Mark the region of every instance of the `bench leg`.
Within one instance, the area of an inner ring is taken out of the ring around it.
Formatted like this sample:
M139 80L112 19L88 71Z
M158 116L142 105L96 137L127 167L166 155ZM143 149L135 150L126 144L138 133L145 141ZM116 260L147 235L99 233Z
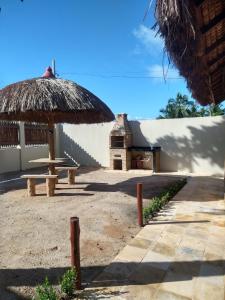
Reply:
M47 197L49 197L54 196L55 184L55 179L53 178L46 178L46 185Z
M28 195L29 197L34 196L35 196L35 179L33 178L28 178L27 181L27 187Z
M70 185L75 184L75 170L68 170L68 184Z
M58 176L55 180L55 184L59 183L58 182ZM55 171L55 175L58 175L59 173L56 169Z

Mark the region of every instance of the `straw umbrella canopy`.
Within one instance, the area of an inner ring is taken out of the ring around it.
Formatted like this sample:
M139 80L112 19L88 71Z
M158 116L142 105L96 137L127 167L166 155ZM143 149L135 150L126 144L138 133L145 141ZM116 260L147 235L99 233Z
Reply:
M9 120L31 122L44 123L48 124L49 140L49 159L55 159L54 142L54 123L69 123L78 124L87 123L85 124L108 122L114 120L114 115L104 102L103 102L88 90L72 81L56 78L52 72L51 67L48 67L42 77L26 80L12 84L11 84L0 90L0 120Z

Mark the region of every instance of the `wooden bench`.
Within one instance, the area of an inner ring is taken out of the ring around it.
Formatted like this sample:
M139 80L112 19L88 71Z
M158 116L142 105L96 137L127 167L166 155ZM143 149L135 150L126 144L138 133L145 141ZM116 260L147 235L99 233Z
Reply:
M55 169L56 172L61 171L65 171L65 169L68 173L68 184L75 184L75 177L76 171L78 168L79 167L69 166L56 166Z
M37 175L33 174L35 175L22 175L21 178L23 178L27 179L27 184L28 196L35 196L35 190L36 184L35 179L46 179L46 185L47 197L54 196L55 185L58 175L49 175L45 174Z

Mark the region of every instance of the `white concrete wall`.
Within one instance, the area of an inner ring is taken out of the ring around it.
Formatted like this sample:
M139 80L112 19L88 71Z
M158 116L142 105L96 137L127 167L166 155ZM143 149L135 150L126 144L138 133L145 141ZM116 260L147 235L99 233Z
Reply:
M178 171L209 174L216 175L223 175L223 169L225 153L225 143L224 139L225 133L225 116L217 117L191 118L178 119L156 120L150 120L130 121L133 133L134 145L142 146L157 145L162 147L161 158L161 167L162 171ZM105 167L109 167L109 134L113 126L113 123L86 125L71 125L65 124L60 126L59 130L60 150L60 155L66 155L71 156L74 160L83 165L101 165Z
M20 170L20 149L11 147L9 148L0 148L0 174L3 173L9 172L16 171Z
M134 144L146 146L149 145L157 145L162 147L161 158L161 167L163 171L181 171L195 173L202 173L216 175L223 175L224 169L225 147L225 116L217 117L191 118L163 120L139 121L132 121L131 123L134 140Z
M39 158L48 157L48 145L35 145L25 146L24 131L24 125L22 121L20 124L19 130L20 138L20 145L16 147L12 147L0 148L0 174L3 173L15 171L24 170L41 166L40 164L29 163L29 160L37 159ZM58 134L56 134L56 144L59 144L58 139ZM56 154L58 154L58 149L56 149Z
M32 168L39 167L40 165L41 164L29 163L29 160L32 160L40 158L47 158L48 156L48 146L46 145L38 145L36 146L26 146L22 152L22 156L21 169L24 170Z
M112 121L111 123L99 124L85 125L87 124L77 125L72 125L68 124L60 125L59 128L60 152L60 156L65 156L69 157L73 160L79 164L89 166L109 166L109 134L112 128L114 123Z
M26 146L23 150L19 147L14 147L0 148L0 174L3 173L15 171L24 170L41 166L40 164L36 165L37 164L30 163L27 161L39 158L48 157L48 146L46 145L41 145L39 146Z

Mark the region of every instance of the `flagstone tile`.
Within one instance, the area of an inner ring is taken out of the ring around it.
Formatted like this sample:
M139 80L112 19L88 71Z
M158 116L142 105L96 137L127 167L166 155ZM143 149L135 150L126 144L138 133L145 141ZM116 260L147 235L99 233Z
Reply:
M207 282L201 278L196 278L194 279L193 298L191 299L196 300L224 300L225 298L225 294L224 285L218 286L219 285L214 285L212 282L208 281Z
M153 298L157 291L157 289L152 287L153 286L146 284L148 285L130 285L122 289L123 295L123 299L130 300L138 299L139 300L148 300L153 299Z
M155 295L152 300L191 300L191 298L188 298L171 292L162 290L160 289L158 289Z
M144 249L128 245L115 257L118 259L128 261L136 262L140 262L146 254L147 253L147 249Z
M160 288L158 289L173 293L177 295L191 299L193 294L193 283L191 274L187 274L174 271L168 271L164 279L164 281L160 284Z
M182 224L183 223L178 224L178 222L174 221L174 224L171 225L167 227L165 232L168 232L176 234L180 234L180 235L184 233L185 227L187 227L187 224L186 223Z
M169 245L165 243L163 243L157 242L153 248L152 250L155 252L168 256L174 256L175 254L176 248L171 245L171 244Z
M156 268L161 269L166 271L169 267L170 263L171 265L172 260L171 256L166 256L156 252L152 251L148 251L144 258L143 257L142 263L147 263L152 266Z
M144 228L137 234L136 238L140 238L152 241L157 241L159 238L161 234L162 230L157 230L153 228L152 230L148 228Z
M146 239L140 238L135 238L133 239L127 244L131 246L140 248L144 249L148 249L154 242L154 241Z
M140 285L147 284L152 286L150 287L157 288L158 284L162 282L164 277L166 273L164 270L154 267L151 264L147 263L141 263L134 273L129 277L130 283L142 284Z
M165 230L161 235L158 241L159 242L169 244L173 244L173 246L175 246L179 244L182 238L182 235L169 232L165 232Z
M206 246L207 239L203 240L201 238L201 240L192 236L189 236L186 234L182 236L182 239L179 245L179 247L183 248L187 248L195 250L197 250L201 251L201 252L205 250Z
M224 279L223 274L224 276L224 270L223 266L216 266L207 262L203 262L200 269L199 276L200 277L202 277L202 281L210 283L214 285L223 286L224 284Z

